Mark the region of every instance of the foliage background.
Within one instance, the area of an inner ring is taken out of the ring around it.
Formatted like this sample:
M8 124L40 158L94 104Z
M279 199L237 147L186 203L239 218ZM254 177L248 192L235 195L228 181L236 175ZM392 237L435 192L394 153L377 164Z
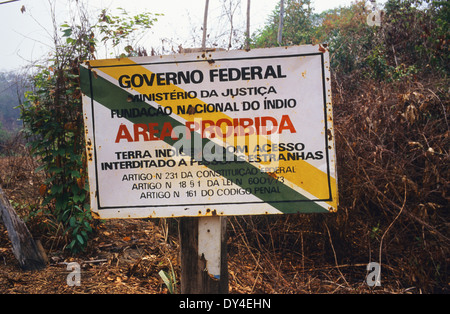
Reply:
M449 161L449 36L448 23L450 19L448 1L388 0L384 6L381 26L369 27L366 18L372 9L360 1L350 6L314 14L310 0L286 0L282 45L326 43L331 55L334 117L336 135L340 205L337 213L326 215L291 215L272 217L231 217L229 221L230 260L240 260L255 265L248 273L260 280L271 283L275 291L294 292L309 282L303 271L333 267L339 274L337 282L347 288L361 278L361 271L345 271L377 260L382 266L382 273L391 286L404 290L413 287L415 292L449 292L449 213L448 209ZM37 189L43 201L28 208L27 218L34 231L49 239L58 236L60 245L74 254L89 249L90 239L97 234L99 227L89 213L78 70L80 61L93 58L99 45L107 45L115 55L146 55L146 49L135 45L140 33L156 22L157 16L147 13L133 17L120 10L117 15L106 11L91 21L86 18L56 26L54 54L32 79L33 84L20 107L26 138L44 179ZM252 35L252 48L277 46L279 8L276 8L264 28ZM161 222L165 229L176 234L176 224ZM297 265L302 265L300 274Z
M312 230L319 231L322 236L312 235L305 240L311 250L308 254L322 253L324 259L334 259L335 263L352 264L372 260L384 265L383 272L425 292L437 292L448 289L449 243L448 231L449 139L449 91L448 87L449 53L449 2L443 1L388 0L383 10L381 27L369 27L365 19L370 11L363 2L317 14L311 14L310 1L287 0L283 44L328 43L332 64L334 121L336 132L337 157L340 206L336 216L273 219L281 226L289 220L289 227L308 233ZM286 248L293 244L285 235L274 231L273 223L259 222L254 241L270 240L272 248ZM277 46L276 37L279 13L276 9L269 24L255 36L253 42L255 47ZM268 234L260 230L269 230Z

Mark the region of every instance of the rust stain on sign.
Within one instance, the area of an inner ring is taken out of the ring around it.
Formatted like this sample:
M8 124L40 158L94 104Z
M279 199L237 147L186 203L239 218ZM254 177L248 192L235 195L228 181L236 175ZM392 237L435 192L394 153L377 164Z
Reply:
M327 52L328 51L327 49L328 45L326 44L319 44L319 51L323 53Z
M93 60L81 66L84 116L86 136L86 154L89 170L92 207L103 219L116 218L165 217L277 214L300 212L326 212L337 205L337 194L328 51L327 44L233 52L212 50L190 51L195 53L166 56L101 60ZM200 147L187 156L176 154L174 142L180 138L171 137L170 131L177 125L193 133ZM217 147L232 155L230 161L203 161L206 153L215 158ZM300 99L308 109L304 116L298 114ZM244 129L244 132L224 132L225 127ZM264 137L263 127L268 127L271 136ZM250 138L250 130L252 125L256 136ZM209 110L210 102L220 109ZM298 172L285 170L295 168ZM312 96L304 99L305 93Z

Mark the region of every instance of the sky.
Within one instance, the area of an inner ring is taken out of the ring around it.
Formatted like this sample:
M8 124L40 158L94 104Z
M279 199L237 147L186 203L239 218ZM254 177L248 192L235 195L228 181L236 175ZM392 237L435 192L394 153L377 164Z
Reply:
M44 59L48 58L52 45L53 27L51 10L52 4L58 26L69 20L75 10L75 6L84 3L89 13L97 17L102 8L109 8L118 13L117 7L123 8L132 15L142 12L162 13L155 25L141 40L138 44L149 50L152 46L158 52L167 53L181 45L186 48L200 47L205 1L201 0L22 0L1 4L9 0L0 0L0 26L1 30L0 61L0 71L7 71L18 70ZM208 29L211 38L216 38L222 34L220 45L229 39L226 33L229 27L222 4L223 0L210 0L209 8ZM268 17L280 0L251 0L250 33L263 27ZM318 12L337 7L350 5L353 0L312 0L313 8ZM242 7L236 13L234 22L236 29L244 31L246 7L247 1L242 0ZM109 54L105 52L99 58L108 58ZM26 9L23 13L20 8Z

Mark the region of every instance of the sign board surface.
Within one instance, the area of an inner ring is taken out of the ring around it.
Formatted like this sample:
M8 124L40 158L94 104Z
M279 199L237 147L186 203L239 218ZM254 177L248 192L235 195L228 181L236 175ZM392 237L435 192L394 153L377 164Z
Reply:
M337 210L337 184L328 51L321 46L295 46L243 51L216 51L160 56L97 60L87 62L81 68L81 77L92 210L102 218L175 217L184 216L268 214L327 212Z

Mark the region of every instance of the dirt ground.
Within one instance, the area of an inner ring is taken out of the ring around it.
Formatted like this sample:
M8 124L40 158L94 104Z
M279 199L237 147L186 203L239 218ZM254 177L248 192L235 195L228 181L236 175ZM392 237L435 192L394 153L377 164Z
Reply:
M64 250L61 237L48 234L41 235L41 241L48 257L48 265L44 270L31 272L21 270L11 250L11 246L5 226L0 223L0 294L168 294L169 291L158 273L162 270L169 273L174 271L178 287L180 279L179 246L176 219L131 219L129 220L110 220L96 224L95 232L85 252L72 256ZM381 287L368 287L365 281L367 274L365 263L355 265L331 263L316 263L313 256L307 256L296 249L285 250L274 252L262 251L250 246L245 235L237 229L238 220L229 219L228 256L229 292L233 294L277 294L388 293L417 293L414 289L402 288L394 282L384 282ZM31 207L40 205L38 192L41 178L33 171L35 164L29 157L15 157L0 158L0 183L4 191L20 216L24 216ZM68 285L67 279L73 270L67 266L72 262L76 262L80 265L81 285Z
M49 264L44 270L31 272L21 270L12 253L7 233L3 225L0 228L0 294L70 294L74 293L89 294L167 294L169 291L158 274L160 270L170 272L174 269L178 283L180 278L179 255L179 246L173 235L166 237L161 233L161 227L152 221L140 220L110 220L100 226L87 251L77 256L70 256L61 250L48 251ZM229 285L229 292L242 294L265 293L275 294L288 293L391 293L396 291L376 288L371 290L364 282L364 267L356 266L361 272L361 279L359 283L350 284L343 279L345 275L332 266L318 269L302 269L301 263L292 256L269 263L259 256L259 262L251 257L236 253L228 255ZM79 286L68 286L67 279L73 270L67 266L72 262L77 262L81 269L81 282ZM235 252L234 244L229 242L230 250Z

